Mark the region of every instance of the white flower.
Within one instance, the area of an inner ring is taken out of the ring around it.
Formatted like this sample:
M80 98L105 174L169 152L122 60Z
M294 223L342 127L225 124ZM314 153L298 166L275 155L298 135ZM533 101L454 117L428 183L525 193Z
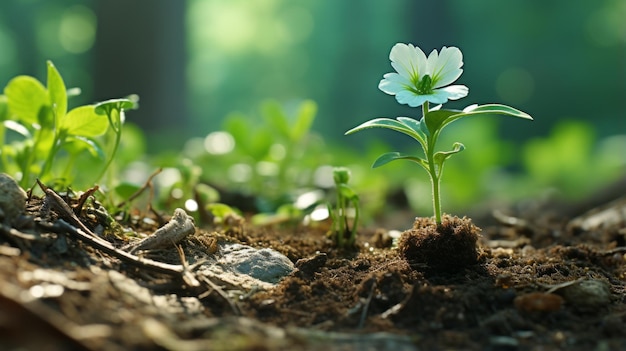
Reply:
M392 49L390 55L391 65L397 71L385 74L379 84L379 89L388 94L395 95L397 101L402 104L407 104L412 107L417 107L427 101L437 104L442 104L450 100L456 100L467 96L468 88L463 85L449 85L458 79L462 73L462 53L457 47L442 47L440 54L434 49L427 58L421 49L410 44L397 43Z

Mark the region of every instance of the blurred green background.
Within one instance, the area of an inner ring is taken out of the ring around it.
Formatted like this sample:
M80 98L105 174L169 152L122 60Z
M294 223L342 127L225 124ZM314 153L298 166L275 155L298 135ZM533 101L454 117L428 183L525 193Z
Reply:
M444 183L459 183L447 209L466 206L477 197L504 191L521 196L532 194L536 187L555 186L568 195L580 196L624 174L626 146L626 1L616 0L549 2L536 0L486 1L441 0L437 1L395 0L253 0L12 0L0 2L0 84L22 73L45 80L45 59L53 60L69 87L81 87L83 94L73 102L79 105L135 93L141 97L140 109L128 114L128 121L139 126L147 135L147 151L154 154L169 150L182 150L187 141L223 129L224 120L233 112L254 116L264 100L275 99L289 111L305 98L316 101L318 109L313 128L339 153L347 152L362 158L359 162L372 162L375 157L361 150L376 148L409 151L417 147L410 139L380 130L344 137L344 131L372 117L420 116L420 110L398 105L393 98L376 89L383 74L392 71L387 55L396 42L414 43L426 52L446 46L458 46L464 54L464 72L458 82L471 88L467 98L447 104L448 108L462 108L473 103L505 103L533 115L535 122L503 118L460 122L444 134L443 148L458 140L468 146L466 151L448 163ZM407 164L369 172L384 174L415 166ZM518 174L533 181L502 181ZM264 123L260 118L251 117L250 123ZM417 182L426 181L425 175L419 174Z

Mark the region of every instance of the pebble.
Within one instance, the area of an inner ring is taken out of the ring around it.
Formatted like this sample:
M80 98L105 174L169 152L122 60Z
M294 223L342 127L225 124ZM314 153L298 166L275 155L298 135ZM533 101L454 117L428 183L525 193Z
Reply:
M25 191L21 188L13 178L4 173L0 173L0 221L6 225L12 225L21 214L25 211L27 195Z
M563 299L560 295L536 292L532 292L515 297L514 304L517 310L530 313L535 312L552 312L557 311L562 307Z
M560 290L560 292L568 304L580 310L585 310L592 311L610 304L611 295L609 287L605 281L593 279L583 280L577 283L565 287Z
M222 257L217 261L222 267L232 269L239 273L267 283L274 284L278 283L283 277L291 273L295 269L294 265L287 257L272 249L268 248L257 249L246 245L238 244L226 244L220 248Z

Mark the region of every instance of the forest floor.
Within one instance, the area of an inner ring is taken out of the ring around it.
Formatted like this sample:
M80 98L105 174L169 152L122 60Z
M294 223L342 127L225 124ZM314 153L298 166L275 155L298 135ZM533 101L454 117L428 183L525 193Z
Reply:
M356 251L337 251L322 228L258 228L242 222L237 228L220 232L197 228L195 234L183 240L178 248L156 250L145 257L171 265L164 268L147 268L78 236L76 226L56 207L42 209L41 198L32 197L27 203L25 215L21 224L0 228L0 350L10 350L396 350L626 350L626 198L578 208L574 217L571 206L540 204L503 210L494 216L473 219L483 229L478 244L478 262L453 272L442 272L404 260L393 245L386 229L363 230L359 235ZM271 289L242 288L223 282L217 277L201 277L192 268L196 250L219 256L219 243L234 242L261 248L271 248L287 256L297 268ZM150 215L133 217L133 230L150 233L166 220ZM100 220L82 211L78 217L92 231ZM177 276L167 269L180 266L185 261L189 269ZM124 239L104 238L117 250L125 244Z

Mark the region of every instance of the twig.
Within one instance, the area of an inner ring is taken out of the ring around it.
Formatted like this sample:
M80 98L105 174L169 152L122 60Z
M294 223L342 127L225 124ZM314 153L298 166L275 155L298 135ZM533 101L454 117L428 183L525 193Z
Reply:
M361 317L359 323L358 328L361 329L364 327L368 312L375 290L377 284L378 283L374 280L371 287L370 292L366 300L361 312Z
M61 217L67 220L87 233L93 234L90 229L85 226L76 215L70 205L65 202L55 191L50 188L46 186L37 179L37 182L45 194L44 202L51 206L58 211Z
M199 279L203 282L207 284L210 288L217 292L229 305L234 314L238 316L242 314L240 309L238 305L231 300L228 296L223 290L222 288L213 282L207 277L202 275ZM207 296L210 294L210 291L209 293L204 296Z
M196 278L182 265L173 265L142 258L116 248L109 242L95 235L90 229L86 227L74 213L70 206L55 192L38 181L39 185L46 194L46 198L49 202L59 213L60 217L70 221L75 227L71 225L62 219L59 219L52 227L58 226L78 239L91 245L131 265L180 278L190 286L196 287L200 285Z
M119 259L124 262L133 266L183 279L187 284L194 287L199 286L199 283L192 274L181 265L173 265L139 257L116 248L109 242L96 236L94 234L75 227L71 225L62 219L58 219L53 225L50 225L48 229L57 230L61 230L70 234L75 238L88 244L95 248Z
M123 201L117 205L117 208L120 208L124 206L127 202L131 202L132 201L143 193L147 188L151 188L150 197L150 201L148 202L151 209L152 193L152 187L153 189L152 182L153 178L157 175L162 171L162 168L159 168L150 175L146 181L143 186L130 196L127 200Z
M100 186L96 185L95 186L89 189L82 194L81 195L78 200L73 212L78 216L82 210L82 208L89 197L94 194L98 189L99 191L99 187Z

